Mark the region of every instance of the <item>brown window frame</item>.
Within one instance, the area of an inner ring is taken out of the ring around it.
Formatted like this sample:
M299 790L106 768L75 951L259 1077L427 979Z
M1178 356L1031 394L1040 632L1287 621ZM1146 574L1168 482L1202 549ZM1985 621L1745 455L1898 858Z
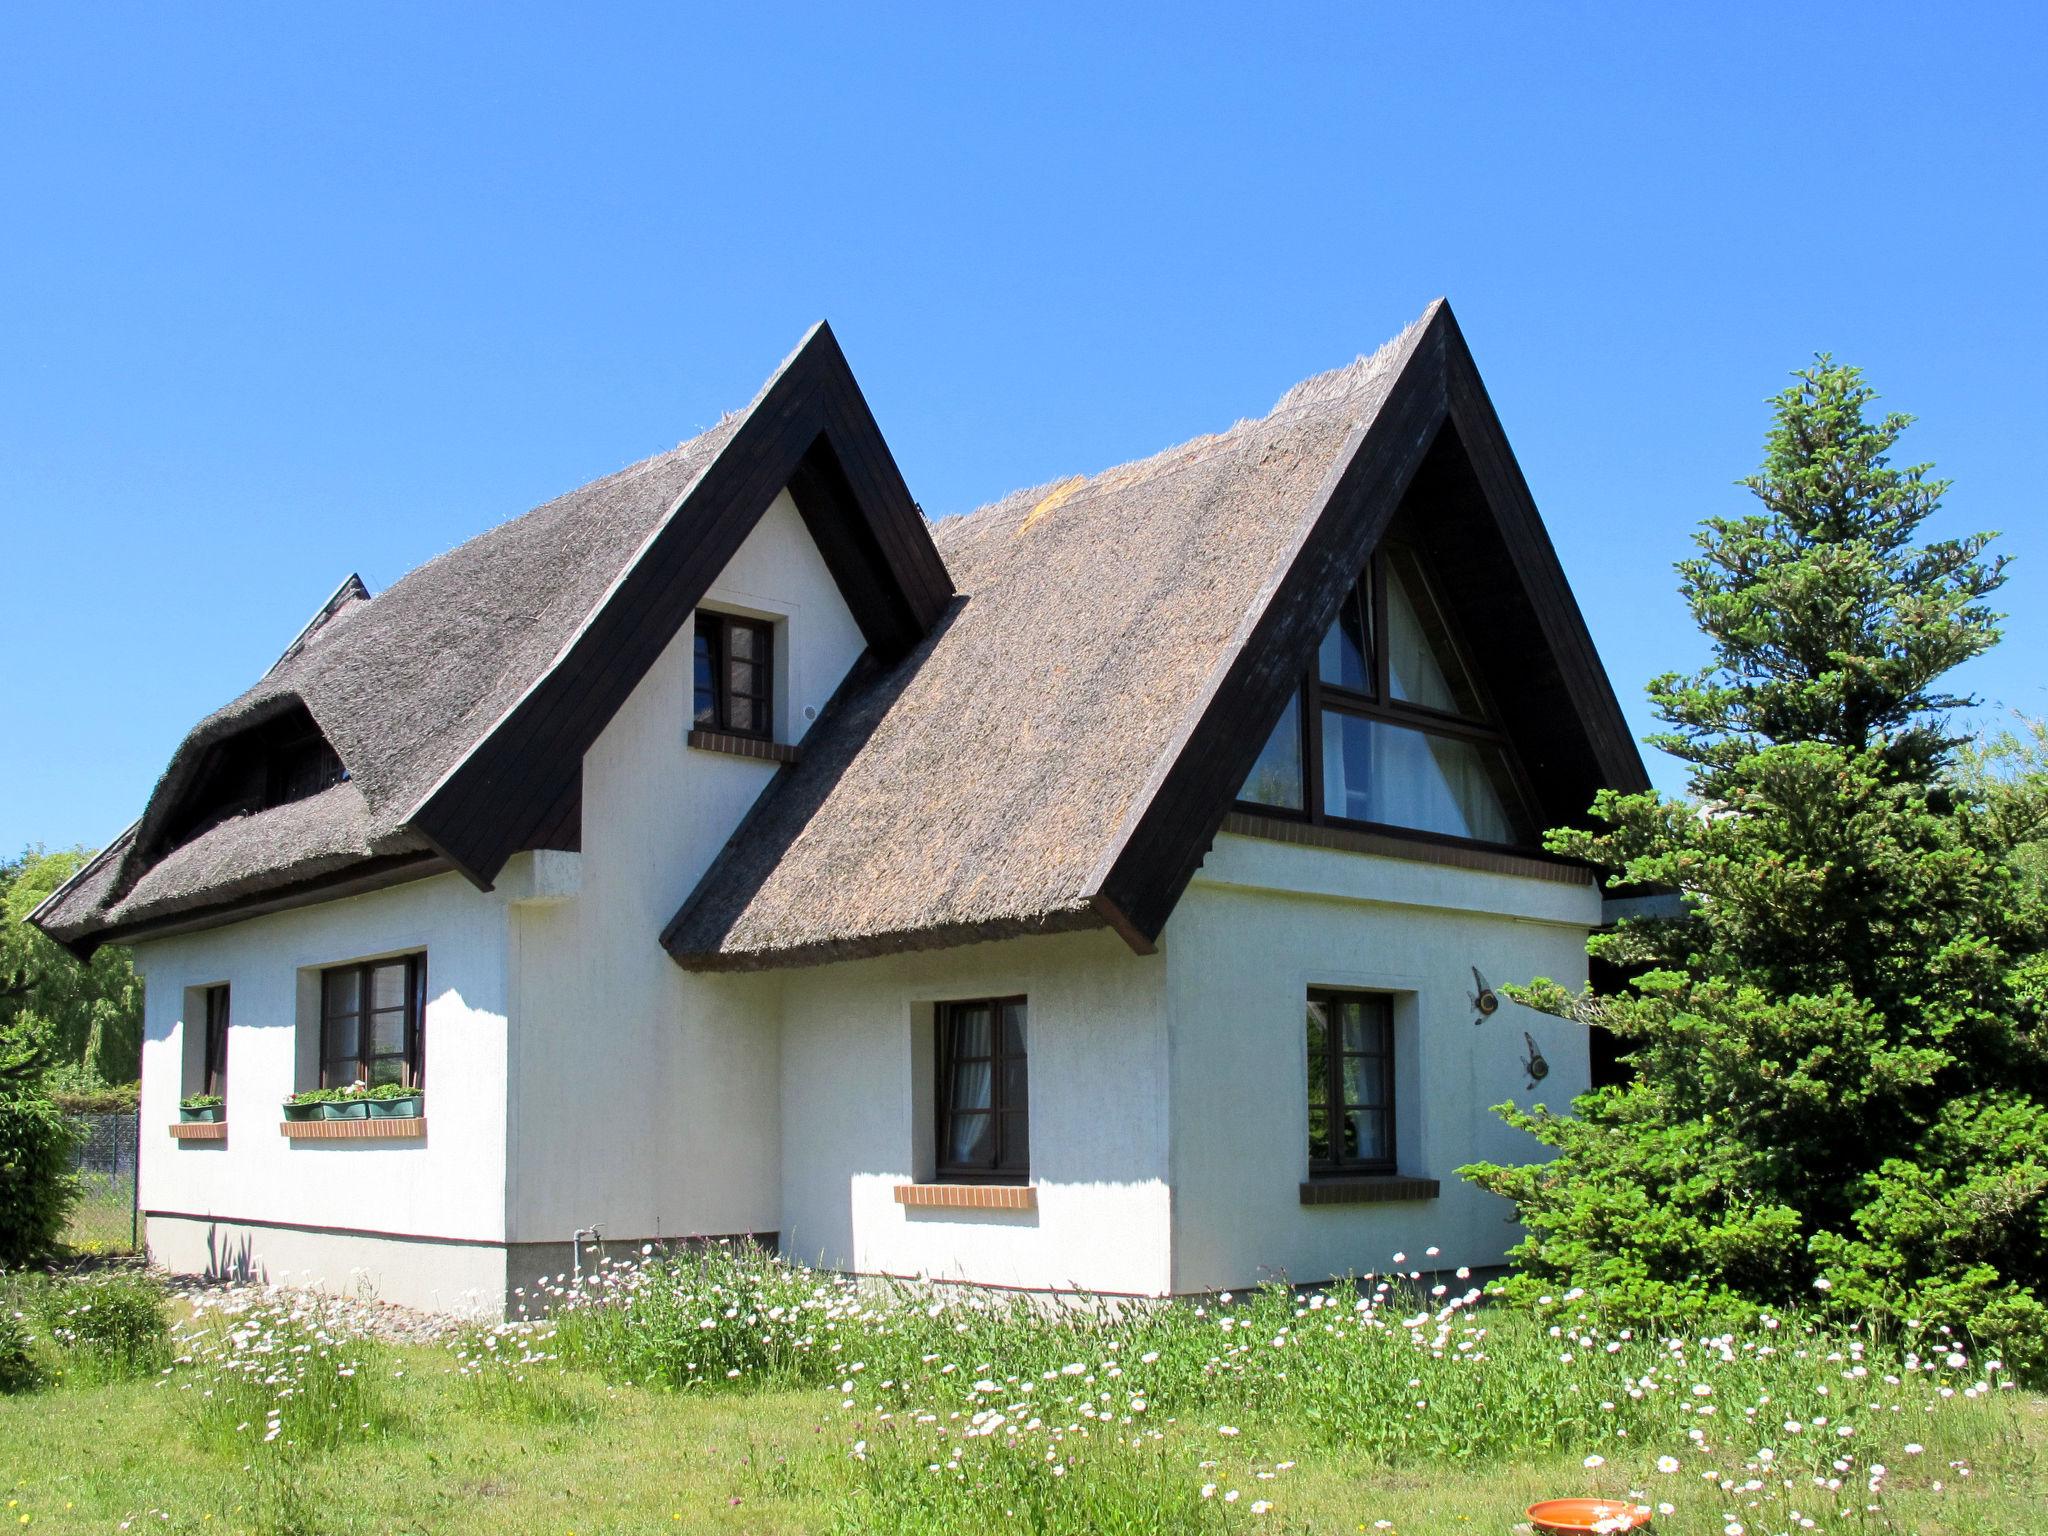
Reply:
M400 1085L416 1088L423 1086L423 1034L426 968L425 952L323 968L320 973L318 1079L321 1088L345 1087L357 1081L373 1082L375 1062L393 1057L401 1061ZM403 1007L405 1014L404 1047L401 1052L376 1052L371 1049L373 1040L372 1013L392 1011L369 1009L373 972L401 964L406 970ZM356 1050L351 1056L329 1050L331 1026L351 1017L356 1023ZM337 1010L330 1005L330 987L340 976L353 975L356 986L356 1007L352 1010Z
M935 1005L936 1069L934 1165L938 1179L948 1182L1003 1184L1027 1184L1030 1179L1029 1144L1029 1009L1026 995L946 1000ZM964 1164L948 1159L956 1116L966 1113L988 1114L992 1128L990 1161L986 1164ZM990 1077L988 1109L960 1110L954 1103L955 1070L961 1061L988 1060ZM958 1056L955 1024L962 1011L982 1007L989 1011L990 1056ZM1022 1050L1013 1053L1005 1049L1002 1011L1011 1004L1023 1011ZM1013 1061L1022 1063L1025 1086L1022 1105L1009 1105L1003 1066ZM1021 1116L1025 1127L1023 1155L1013 1156L1008 1127L1013 1116Z
M1312 1126L1307 1147L1310 1178L1396 1173L1398 1156L1398 1116L1397 1055L1392 998L1391 994L1353 989L1308 987L1304 1006L1321 1002L1332 1010L1327 1016L1329 1048L1323 1052L1322 1072L1326 1111L1332 1118L1330 1133L1333 1153L1341 1138L1336 1123L1345 1118L1344 1111L1354 1108L1374 1111L1385 1115L1387 1155L1383 1157L1345 1157L1337 1155L1318 1160L1314 1152ZM1341 1030L1335 1008L1346 1001L1365 1001L1377 1006L1385 1051L1348 1052L1341 1049ZM1348 1102L1343 1093L1343 1063L1350 1057L1378 1058L1384 1062L1384 1100L1378 1103ZM1309 1090L1317 1074L1317 1063L1307 1051L1304 1091L1311 1114L1314 1102Z
M230 1022L230 989L226 983L205 988L204 1019L199 1093L210 1095L226 1095L228 1033Z
M1370 675L1371 693L1346 689L1321 679L1320 641L1297 691L1300 763L1302 767L1303 809L1239 799L1236 809L1255 815L1337 827L1361 829L1416 841L1524 853L1540 851L1539 822L1526 774L1468 654L1453 633L1444 637L1477 697L1478 713L1469 717L1392 697L1384 556L1394 547L1412 559L1433 601L1437 584L1420 555L1408 546L1389 546L1372 554L1358 580L1346 592L1346 602L1361 592L1369 604L1366 665ZM1509 781L1503 807L1524 829L1526 841L1498 843L1433 830L1332 815L1325 809L1322 747L1324 713L1375 720L1432 735L1460 738L1500 752Z
M692 720L694 727L763 740L774 739L774 622L700 608L694 615ZM761 693L736 695L731 685L731 670L726 661L730 653L730 635L734 629L745 629L755 636ZM698 646L703 644L711 653L711 716L703 715L696 688L695 667ZM762 724L757 729L733 724L733 698L742 696L757 703Z

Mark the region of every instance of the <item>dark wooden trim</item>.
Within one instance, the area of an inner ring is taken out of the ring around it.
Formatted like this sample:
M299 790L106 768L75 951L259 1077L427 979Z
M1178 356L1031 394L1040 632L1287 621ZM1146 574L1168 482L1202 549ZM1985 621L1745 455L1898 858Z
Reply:
M1632 793L1651 787L1640 753L1565 573L1462 332L1446 306L1443 312L1446 336L1446 391L1450 417L1470 469L1474 473L1567 684L1567 694L1598 757L1604 786Z
M1521 660L1548 670L1544 692L1578 728L1574 733L1555 718L1542 729L1565 736L1551 762L1522 766L1549 788L1546 800L1531 809L1553 824L1581 818L1596 788L1641 789L1649 783L1617 700L1449 306L1439 303L1416 338L1373 421L1347 450L1300 551L1274 586L1241 649L1192 724L1183 745L1094 884L1147 940L1156 940L1227 816L1238 813L1235 799L1290 696L1299 686L1343 597L1391 526L1425 464L1468 473L1504 549L1509 593L1462 594L1467 604L1503 598L1534 614L1532 639L1550 654ZM1503 710L1502 725L1527 758L1530 711ZM1304 708L1304 751L1312 772L1317 759L1319 719ZM1484 688L1513 658L1491 656L1474 681ZM1468 639L1475 627L1454 602Z
M1417 339L1372 421L1344 451L1298 554L1268 596L1244 644L1203 707L1181 749L1095 885L1146 938L1156 941L1256 760L1290 693L1295 691L1343 597L1357 580L1445 420L1442 306Z
M1348 824L1314 823L1238 807L1228 813L1218 831L1296 845L1399 858L1572 885L1588 885L1596 879L1593 870L1579 863L1534 852L1521 852L1409 829L1357 827Z
M800 760L800 749L798 745L702 728L693 728L687 735L687 744L690 748L779 763L793 764Z
M83 949L82 960L105 943L130 943L221 926L284 910L363 893L451 872L453 865L429 850L398 854L371 857L339 871L179 913L160 919L113 925L80 938L73 943Z
M953 595L951 580L828 327L820 324L766 388L734 433L555 664L412 812L410 823L481 884L493 880L511 854L532 845L580 773L583 754L680 628L779 492L796 481L807 526L828 529L819 546L872 650L885 661L898 660L937 622Z
M1090 899L1089 906L1128 946L1136 955L1149 956L1157 953L1157 944L1137 928L1107 896L1098 894Z
M1397 1175L1344 1175L1307 1180L1299 1185L1299 1199L1302 1206L1322 1206L1434 1200L1440 1197L1440 1180Z
M424 1116L333 1120L279 1121L279 1130L284 1137L293 1141L345 1140L416 1140L425 1138L427 1121Z

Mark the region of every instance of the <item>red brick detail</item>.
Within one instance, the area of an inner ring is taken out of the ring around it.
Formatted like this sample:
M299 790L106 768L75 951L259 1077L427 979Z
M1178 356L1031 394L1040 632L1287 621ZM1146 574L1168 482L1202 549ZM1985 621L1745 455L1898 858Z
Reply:
M171 1138L182 1141L225 1141L227 1134L227 1123L223 1121L209 1122L179 1122L170 1124L168 1128Z
M426 1121L424 1116L330 1120L281 1121L279 1129L286 1138L294 1140L418 1139L426 1135Z
M1037 1204L1035 1186L1014 1184L967 1184L918 1183L895 1185L894 1197L898 1204L908 1207L999 1210L1034 1210Z
M688 733L687 744L692 748L781 763L795 763L799 757L799 749L796 745L701 728L694 728Z

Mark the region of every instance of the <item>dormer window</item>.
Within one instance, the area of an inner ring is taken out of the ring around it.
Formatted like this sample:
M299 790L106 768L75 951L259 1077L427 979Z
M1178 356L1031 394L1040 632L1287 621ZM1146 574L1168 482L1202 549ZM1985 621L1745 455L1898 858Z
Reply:
M773 735L773 625L769 622L701 609L695 615L694 677L695 681L694 724L699 729L767 739Z
M344 781L348 777L337 753L317 732L282 744L273 751L268 764L265 809L309 797Z
M1459 647L1417 553L1391 544L1375 556L1343 601L1300 693L1291 701L1238 798L1253 808L1297 814L1312 821L1389 828L1481 843L1527 846L1534 832L1508 746Z
M308 710L298 704L210 747L166 830L165 849L180 846L225 821L309 798L349 779L347 769Z

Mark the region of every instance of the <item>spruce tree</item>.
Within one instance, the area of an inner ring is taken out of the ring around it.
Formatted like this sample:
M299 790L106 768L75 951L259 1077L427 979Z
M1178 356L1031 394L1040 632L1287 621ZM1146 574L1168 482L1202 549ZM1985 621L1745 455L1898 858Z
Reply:
M1708 669L1655 679L1649 692L1670 731L1652 740L1692 764L1690 799L1602 794L1590 828L1552 832L1549 847L1608 869L1612 885L1678 892L1683 915L1626 921L1591 947L1634 979L1617 991L1574 993L1543 979L1516 993L1532 1006L1614 1030L1628 1055L1630 1081L1580 1097L1569 1116L1502 1105L1501 1113L1557 1152L1550 1162L1462 1170L1517 1203L1528 1235L1516 1252L1524 1285L1575 1281L1627 1314L1676 1320L1806 1302L1885 1326L1916 1320L1966 1328L2029 1369L2048 1367L2048 965L2041 881L2029 877L2014 849L2041 831L2014 827L2012 796L1988 804L1981 777L1956 772L1949 713L1974 701L1944 690L1946 674L1999 638L1988 598L2004 577L1985 536L1923 538L1948 484L1888 460L1910 417L1866 413L1875 396L1858 371L1822 356L1776 399L1762 468L1745 481L1759 509L1706 522L1679 574L1683 594L1713 650Z

